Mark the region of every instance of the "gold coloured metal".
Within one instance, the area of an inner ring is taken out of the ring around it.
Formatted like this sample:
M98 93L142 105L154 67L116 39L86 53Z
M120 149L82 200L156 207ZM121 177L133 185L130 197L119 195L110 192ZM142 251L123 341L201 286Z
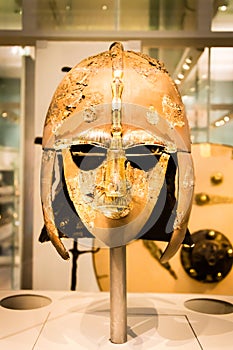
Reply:
M68 207L72 203L76 216L98 243L108 247L124 245L137 238L145 232L148 222L152 225L158 219L151 217L161 192L167 190L165 179L170 160L177 155L178 185L177 203L172 238L162 257L164 262L174 255L185 237L191 207L194 180L190 150L189 129L182 101L176 86L163 65L158 61L144 54L124 50L121 43L113 43L107 51L88 58L76 65L63 79L56 90L48 110L44 126L43 141L44 160L42 166L42 204L46 227L52 242L62 257L66 259L68 255L60 239L63 235L62 230L67 220L61 218L58 230L54 216L53 205L57 186L63 181L63 191L67 188L67 194L63 196ZM95 168L85 168L85 164L91 163L95 156L98 161ZM137 152L136 147L144 147L144 151ZM140 165L146 162L146 170ZM52 157L48 156L51 151Z

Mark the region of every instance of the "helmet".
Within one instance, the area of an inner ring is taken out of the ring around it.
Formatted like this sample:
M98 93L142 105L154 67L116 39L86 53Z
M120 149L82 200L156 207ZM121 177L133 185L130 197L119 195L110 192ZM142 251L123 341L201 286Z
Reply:
M189 129L184 108L178 90L163 65L158 61L143 54L124 50L122 44L116 42L111 45L109 50L88 58L76 65L63 79L55 92L46 117L43 136L43 150L41 174L41 194L44 219L48 236L62 257L67 260L68 254L60 238L64 236L79 239L87 237L95 239L96 245L108 247L118 247L138 238L169 241L162 258L164 262L174 255L182 242L188 242L187 225L191 208L194 182L193 166L190 151Z

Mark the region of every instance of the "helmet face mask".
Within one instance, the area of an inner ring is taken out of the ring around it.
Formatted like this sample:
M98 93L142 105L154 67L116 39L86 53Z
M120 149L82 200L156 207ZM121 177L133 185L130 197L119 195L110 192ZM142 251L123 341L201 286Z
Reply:
M88 230L90 232L107 246L112 247L127 243L138 236L149 217L156 203L164 182L167 165L170 156L160 150L155 145L147 144L142 145L137 143L131 147L126 149L107 149L99 146L95 146L91 143L77 145L68 149L62 150L64 169L64 175L70 198L74 205L77 213ZM82 149L89 149L89 152L83 152ZM146 132L141 130L145 136Z
M109 52L90 58L73 68L58 88L49 109L45 124L43 140L42 183L42 203L46 227L49 237L61 255L66 258L60 238L63 234L71 238L94 237L100 246L113 247L124 245L135 239L141 238L159 219L169 195L166 175L169 164L173 163L173 180L176 176L177 165L182 169L178 175L179 191L186 189L186 201L182 195L179 208L179 194L177 198L176 215L172 214L172 219L167 223L175 229L183 229L176 246L184 240L191 203L193 183L193 174L189 140L187 136L187 125L182 104L176 89L165 71L154 67L143 57L134 53L125 53L120 44L116 43L111 47ZM56 210L56 195L61 188L63 205L68 208L67 221L73 220L73 228L69 230L61 214L65 210ZM72 79L77 72L86 76L89 69L88 83L75 81L77 86L82 86L82 98L78 100L73 90ZM134 75L138 76L138 67L130 55L147 65L150 72L153 68L153 75L140 74L139 83L132 86ZM63 108L63 115L58 107L61 95L67 100L64 90L67 85L67 81L71 81L67 93L70 97L69 105ZM95 69L90 71L90 60L95 63ZM156 96L154 86L161 89ZM103 69L103 55L107 66ZM90 100L84 103L88 93ZM164 77L164 85L160 80ZM182 184L185 177L186 185ZM157 99L160 103L154 104ZM93 96L89 95L92 90Z

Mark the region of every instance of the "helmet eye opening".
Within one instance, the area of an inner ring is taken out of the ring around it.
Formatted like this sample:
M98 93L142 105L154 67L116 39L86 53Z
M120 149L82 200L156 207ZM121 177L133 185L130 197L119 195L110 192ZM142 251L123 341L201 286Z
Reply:
M102 164L106 158L107 151L106 148L96 146L88 144L82 144L78 145L72 145L70 148L71 155L74 162L81 170L86 171L94 170L95 169L102 165Z
M83 171L89 171L94 170L101 166L107 158L107 150L106 148L89 144L80 144L76 145L72 145L70 148L71 155L74 162L79 169ZM163 148L153 145L136 145L126 149L125 152L126 160L126 164L129 163L131 167L147 172L154 168L159 160L161 155L163 151Z

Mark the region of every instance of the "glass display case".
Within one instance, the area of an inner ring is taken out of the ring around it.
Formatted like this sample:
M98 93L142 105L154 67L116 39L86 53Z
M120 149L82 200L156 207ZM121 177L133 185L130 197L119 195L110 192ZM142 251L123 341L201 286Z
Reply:
M37 29L42 29L60 31L83 30L87 31L98 30L140 30L145 31L156 30L161 31L182 30L188 30L195 31L197 28L197 2L192 1L191 5L181 0L156 0L152 1L148 0L140 1L131 0L126 2L117 0L109 2L93 1L58 1L50 2L42 0L37 0L36 4L37 14Z
M0 289L9 288L19 288L20 251L19 226L19 202L20 198L19 193L19 170L20 128L20 77L7 76L7 68L4 73L1 71L0 82L0 169L0 272L1 276L0 283Z
M0 30L21 30L22 28L22 0L11 0L7 1L3 0L0 0Z
M7 149L1 148L0 151L0 224L0 269L1 277L0 288L4 288L8 285L8 288L17 288L19 276L19 222L18 218L19 212L19 200L18 177L17 152L8 148ZM1 162L6 157L11 162Z
M233 131L233 65L232 61L233 47L220 47L202 48L188 47L184 49L175 47L176 48L151 48L147 51L150 55L163 61L168 68L168 70L175 82L178 86L186 109L187 116L191 130L192 143L208 142L217 143L228 145L233 145L232 135Z
M132 45L136 41L140 42L140 51L164 62L172 78L178 86L185 106L190 127L193 144L207 142L232 145L233 119L232 112L233 108L232 13L233 0L184 1L178 0L123 1L115 0L111 2L58 0L51 1L39 0L0 0L0 33L0 79L0 165L1 195L0 220L1 224L0 237L4 242L0 242L0 258L5 261L5 257L12 262L7 268L8 286L4 285L4 273L6 266L0 265L0 288L10 287L17 288L19 281L12 272L17 270L14 265L19 256L17 250L19 241L30 266L32 265L32 251L31 242L34 231L37 238L41 227L41 222L37 225L39 215L33 215L33 210L38 214L36 205L40 206L40 202L33 199L32 191L39 191L37 184L33 182L33 176L38 177L36 164L35 149L41 151L41 145L33 146L35 137L40 137L41 133L35 130L40 123L39 118L45 118L42 112L38 119L38 100L28 93L33 90L33 82L23 98L21 92L25 77L22 73L22 55L26 56L29 47L42 49L51 43L82 43L90 48L90 42L127 41ZM44 84L40 91L42 108L47 111L46 98L46 91L52 83L44 69L41 74ZM49 65L48 69L50 73L63 53L62 44L54 53L55 57L51 62L48 56L43 56L44 66ZM67 49L68 58L57 67L57 76L63 74L62 67L68 68L75 64L69 57L75 57L77 50ZM23 270L27 276L32 276L25 268L26 264L21 256L19 265L23 265ZM30 165L26 170L26 176L22 176L25 158ZM28 219L23 223L19 213L19 209ZM35 103L26 114L24 106ZM34 65L31 69L32 76L37 73ZM30 131L30 140L25 134ZM12 190L10 197L5 193ZM14 244L9 240L16 237ZM29 207L31 216L27 215ZM22 107L20 100L25 101ZM38 64L38 56L34 62ZM43 269L47 269L46 261ZM28 249L24 249L28 243Z

